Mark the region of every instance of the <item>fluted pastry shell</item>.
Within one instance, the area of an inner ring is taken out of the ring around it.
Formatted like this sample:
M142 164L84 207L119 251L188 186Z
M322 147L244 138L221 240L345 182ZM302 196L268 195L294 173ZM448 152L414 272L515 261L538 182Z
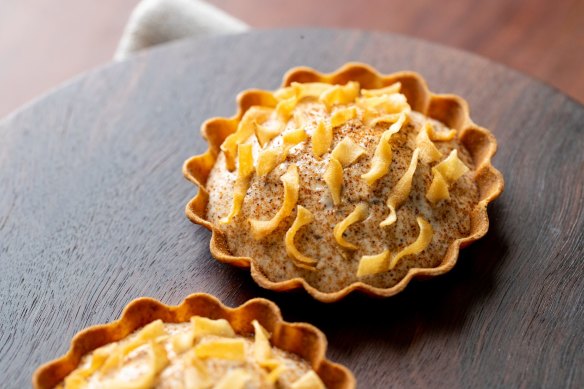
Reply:
M143 297L132 301L126 306L118 320L105 324L92 326L83 330L75 335L66 354L39 367L33 374L33 388L38 389L48 389L53 388L78 366L83 356L100 347L123 339L139 328L159 319L166 323L187 323L192 316L200 316L212 319L226 319L237 334L254 334L252 321L256 320L270 333L272 346L296 355L306 361L328 388L350 389L355 387L355 380L353 375L346 367L332 362L326 358L327 341L325 335L315 327L306 323L290 323L283 320L279 308L271 301L260 298L254 298L235 308L226 307L216 298L206 293L197 293L189 296L177 306L166 305L154 299Z
M210 250L217 260L240 267L249 267L253 279L264 288L277 291L285 291L302 287L316 299L325 302L337 301L355 290L374 296L387 297L402 291L414 277L431 277L446 273L455 265L460 249L484 236L489 226L487 207L503 190L504 182L501 173L491 165L491 159L497 148L496 140L489 130L476 125L470 118L468 103L456 95L436 94L430 92L424 79L418 73L407 71L382 75L368 65L357 63L349 63L329 74L324 74L310 68L302 67L291 69L284 77L282 88L295 83L307 83L318 82L332 84L344 84L355 80L365 89L381 88L397 82L401 83L401 92L405 95L412 110L443 123L456 131L459 140L469 153L474 165L474 180L478 189L478 201L470 213L470 232L467 236L454 240L448 247L442 260L438 266L422 268L410 268L405 276L396 284L388 288L375 287L359 280L339 290L331 292L319 290L300 277L274 282L261 271L254 258L234 256L229 250L225 234L207 218L206 212L209 196L206 186L209 175L221 151L220 147L227 136L234 132L245 112L252 106L275 106L274 98L271 92L259 90L246 90L237 97L238 112L231 118L213 118L203 123L201 130L203 137L208 141L209 147L205 153L193 157L184 162L183 171L185 177L199 188L199 192L186 206L187 217L193 222L204 226L212 232Z

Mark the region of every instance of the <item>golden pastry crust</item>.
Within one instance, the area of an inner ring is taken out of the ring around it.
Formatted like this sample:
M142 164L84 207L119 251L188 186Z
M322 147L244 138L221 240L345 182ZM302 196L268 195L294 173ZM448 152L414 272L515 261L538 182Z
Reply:
M351 372L343 366L329 361L325 356L327 344L325 336L314 326L304 323L289 323L284 321L277 306L268 300L258 298L250 300L235 309L227 307L214 297L203 293L189 295L180 305L169 306L150 298L139 298L128 304L118 320L107 324L92 326L76 334L71 343L71 347L65 355L38 368L33 375L33 388L38 389L54 388L70 373L75 370L84 356L102 346L122 340L138 329L159 319L166 323L181 323L188 322L192 316L227 320L237 334L253 334L255 330L253 323L254 319L271 334L270 342L272 346L295 355L308 363L328 388L355 388L355 379Z
M318 300L327 302L339 300L355 289L376 296L389 296L400 292L414 276L433 276L447 272L456 264L459 249L482 237L488 229L487 204L498 196L504 188L501 174L491 165L490 160L496 149L496 140L489 131L474 124L470 119L466 102L457 96L432 94L421 77L415 73L403 72L382 76L366 64L349 64L330 74L322 74L308 68L293 68L284 78L283 87L296 83L346 84L357 81L363 89L378 89L400 82L401 90L412 110L411 117L403 131L391 136L406 147L393 150L395 167L388 173L378 197L382 199L380 207L370 206L371 220L378 222L386 219L388 211L385 201L409 166L422 172L413 177L406 177L398 187L410 188L419 195L422 189L430 187L433 172L428 165L421 162L414 166L413 153L420 153L420 161L435 159L436 150L428 146L426 138L439 135L438 150L446 157L454 152L471 170L471 174L462 175L452 190L454 208L438 209L434 216L438 219L446 220L458 234L446 236L439 230L431 245L439 246L427 251L441 254L437 257L425 254L416 257L417 261L407 258L401 261L388 273L356 278L358 261L350 261L350 265L326 261L336 278L345 278L345 283L334 283L326 274L304 269L295 270L295 276L290 278L292 262L269 261L249 251L242 255L233 255L234 245L251 247L251 242L229 242L229 225L219 225L214 207L220 203L222 179L216 179L218 166L227 166L221 145L226 137L235 131L243 115L252 106L276 107L278 101L271 92L254 90L244 92L238 96L238 113L230 119L216 118L205 122L202 127L203 136L210 142L207 152L186 161L183 169L185 176L199 187L199 194L187 205L186 214L194 222L203 225L212 231L211 252L220 261L243 267L250 267L253 279L263 287L274 290L286 290L303 287ZM359 159L344 171L345 187L354 189L362 184L371 161L376 142L365 139L370 135L379 138L379 134L368 134L354 131L353 113L347 111L338 120L349 123L335 130L330 150L340 143L347 134L367 149L368 158ZM400 249L415 240L418 232L415 209L408 209L407 201L399 210L408 223L387 228L382 237L375 237L367 243L395 241ZM418 152L414 150L424 123L424 115L457 131L454 140L447 131L422 134L425 145ZM315 165L314 160L306 161L314 149L308 141L289 150L287 162L302 166ZM277 187L283 169L279 166L266 174L262 185L272 185L282 198L281 182ZM273 202L273 209L265 210L242 207L242 214L264 219L277 212L281 203ZM350 201L339 204L340 221L354 210L356 203L363 200L356 191ZM302 182L309 183L315 171L326 170L326 162L333 158L326 157L321 166L298 170ZM297 202L311 210L317 207L306 192L308 184L301 187ZM311 250L309 245L303 245L301 229L296 244L307 255L318 259L318 250ZM259 181L252 179L247 197L252 196L251 204L261 199L262 192L253 188ZM277 229L262 248L273 247L272 239L279 240L286 231L286 227ZM376 252L370 251L350 254L365 257L382 252L381 248ZM294 212L282 224L288 227L294 220ZM393 194L394 202L401 205L403 196ZM367 236L353 235L352 241L367 240ZM321 220L302 228L315 228L323 224ZM343 169L341 163L335 163L336 170ZM269 257L281 259L275 251ZM344 196L351 197L351 190L347 190ZM385 223L390 226L393 222L389 217ZM319 232L313 231L312 236L322 236Z

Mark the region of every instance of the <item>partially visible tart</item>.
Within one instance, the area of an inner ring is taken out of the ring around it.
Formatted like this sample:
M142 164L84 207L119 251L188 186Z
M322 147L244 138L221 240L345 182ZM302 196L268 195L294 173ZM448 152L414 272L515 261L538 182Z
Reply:
M354 379L349 371L324 359L326 342L321 332L308 324L292 324L284 322L274 304L262 299L255 299L234 310L225 307L208 295L199 294L188 297L179 307L168 307L150 299L139 299L129 305L118 322L89 328L76 336L67 355L42 367L35 373L34 384L36 388L78 389L119 388L230 388L294 388L298 389L345 388L354 388Z
M489 131L474 125L468 116L467 104L459 97L434 95L428 91L421 77L409 71L382 77L366 65L350 64L328 76L306 68L293 69L285 79L283 87L275 91L248 91L239 96L240 110L233 119L211 119L203 125L203 134L211 144L207 153L187 160L184 170L187 177L201 187L199 194L187 207L188 218L213 230L211 251L219 260L242 266L250 265L255 280L262 286L278 290L290 289L302 285L314 296L323 301L333 301L356 289L383 296L398 293L414 275L436 275L449 270L455 263L459 248L484 235L489 227L485 206L503 190L502 175L489 163L497 144Z

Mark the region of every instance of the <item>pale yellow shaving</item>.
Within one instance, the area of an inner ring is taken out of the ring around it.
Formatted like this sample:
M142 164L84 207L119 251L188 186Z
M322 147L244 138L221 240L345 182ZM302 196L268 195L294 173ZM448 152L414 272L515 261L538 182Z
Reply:
M296 129L283 133L283 142L285 146L285 150L286 152L293 146L298 144L307 139L307 135L305 129Z
M295 164L291 164L288 168L285 174L281 176L281 180L284 186L284 199L281 207L273 218L266 221L250 219L250 223L252 235L256 240L262 239L275 230L283 219L290 215L296 205L298 199L299 185L299 178L297 166Z
M433 236L433 229L430 223L425 220L421 217L417 217L417 221L420 231L416 241L406 247L395 255L390 262L388 270L393 269L397 264L399 260L406 256L411 255L415 255L420 253L426 249L432 240Z
M245 359L245 343L243 339L238 338L234 339L226 338L221 338L213 340L204 343L200 343L194 348L195 356L202 359L211 358L215 358L231 360L242 361Z
M169 339L169 342L172 346L172 348L176 354L180 354L184 352L190 348L193 344L195 336L194 332L191 330L186 332L172 335Z
M291 385L291 389L325 389L325 385L316 373L311 369L310 371L306 373Z
M412 185L412 179L416 169L419 155L421 150L417 147L414 151L408 168L404 174L396 184L386 202L390 212L389 216L385 220L380 223L380 227L388 226L394 223L397 219L396 209L403 204L403 203L408 197L410 193Z
M447 131L435 131L434 127L429 123L428 122L429 127L428 130L428 134L429 138L433 141L449 141L454 139L456 135L457 131L453 129L451 129Z
M411 109L404 94L397 93L368 97L361 97L357 99L357 105L374 110L381 114L389 114L406 112L410 112Z
M407 246L399 252L390 260L391 255L389 251L385 250L380 254L369 256L362 256L358 267L357 276L360 277L377 274L389 271L395 267L399 260L406 256L419 254L426 249L432 240L433 236L433 230L431 224L429 223L421 217L417 217L417 222L420 229L419 234L415 242Z
M68 389L84 388L86 384L86 379L99 369L108 358L113 350L118 346L114 344L109 344L99 348L92 353L89 366L76 369L64 379L64 387Z
M421 129L416 138L417 147L421 148L420 149L420 160L427 164L438 161L443 157L441 152L437 148L430 138L428 134L430 129L432 128L430 122L425 122L424 126Z
M403 112L397 121L390 126L388 130L384 131L381 136L371 161L371 166L369 171L360 177L370 186L374 185L378 180L387 174L392 161L392 150L389 141L392 135L400 131L407 118Z
M277 166L285 160L286 156L282 152L282 147L274 147L266 149L260 152L258 156L256 170L258 176L264 176L268 174Z
M324 179L328 187L334 205L340 204L341 200L341 194L343 182L343 169L341 163L335 158L331 156L326 170L324 174Z
M294 240L295 236L299 229L308 224L312 222L314 218L311 212L305 208L298 204L297 210L297 214L295 219L290 229L286 232L285 239L285 246L287 254L294 259L300 262L305 264L312 265L318 262L314 259L301 254L299 250L295 247Z
M269 340L270 335L257 320L253 320L252 323L254 330L255 334L254 339L254 354L255 360L259 363L268 360L271 356L272 349Z
M333 131L331 126L326 124L322 121L317 124L317 126L312 136L312 150L315 157L319 158L329 150L332 142L333 136Z
M261 124L254 122L255 130L255 135L259 143L262 148L269 142L274 138L281 133L284 127L284 123L279 122L277 126L269 126Z
M107 371L112 368L116 368L120 366L125 356L132 351L148 342L166 334L162 320L156 320L143 327L132 340L123 345L118 346L112 351L107 359L102 365L102 369Z
M325 91L320 95L319 100L326 105L329 110L333 105L341 104L347 104L353 102L358 97L359 93L359 83L351 81L344 85L335 85L331 88Z
M432 168L433 178L429 188L426 194L426 198L433 204L441 200L448 199L450 198L449 191L449 187L461 177L465 173L470 170L458 157L456 148L455 150L454 148L447 158L434 167Z
M169 362L165 348L160 344L154 341L149 341L148 347L146 348L147 360L146 371L138 377L132 376L130 380L126 377L122 377L111 379L101 383L102 387L110 389L148 389L153 387L157 375Z
M381 273L387 271L389 264L390 254L389 250L385 250L378 254L369 256L365 255L361 257L359 264L357 273L357 277L362 277L376 274Z
M235 333L233 329L227 320L223 319L212 320L208 318L197 316L193 316L191 319L191 324L193 333L195 337L201 337L207 335L212 335L231 338L235 337Z
M276 359L269 359L259 362L259 365L264 368L270 370L272 370L276 368L282 364L282 362Z
M444 178L439 172L433 170L433 178L428 190L426 193L426 197L430 203L434 204L439 201L443 200L450 199L448 182Z
M380 123L394 123L399 120L401 114L389 114L380 116L376 114L375 113L375 117L367 121L370 126L375 126Z
M280 88L273 92L273 96L279 101L288 99L297 96L297 92L295 88L291 86L287 86L289 87Z
M357 117L357 109L354 107L350 107L335 111L331 117L331 126L334 127L340 126L344 124L348 121Z
M281 374L286 370L286 366L284 364L280 364L272 370L266 377L266 381L272 384L275 384L278 380Z
M221 145L220 147L225 156L226 166L229 171L233 171L235 168L235 160L237 149L237 145L245 141L254 134L255 128L255 122L261 123L267 120L273 111L272 108L257 106L252 106L244 114L239 123L236 131L228 136Z
M243 369L239 368L240 369L231 370L223 376L219 382L213 386L213 389L243 389L248 381L251 379L251 375Z
M386 87L375 89L361 89L361 92L362 96L369 97L377 96L381 95L399 93L401 89L401 84L400 82L396 82Z
M291 85L293 89L294 89L299 100L303 98L308 97L318 98L326 91L334 87L330 84L316 82L312 83L301 83L293 82Z
M366 150L362 147L354 142L351 138L347 136L340 141L335 147L332 152L332 157L336 159L340 162L343 167L346 167L352 164L360 158L361 156L366 154Z
M222 223L229 223L233 218L239 214L250 183L250 177L254 170L252 150L252 144L247 143L238 145L238 171L233 194L233 204L230 213L219 221Z
M256 171L259 176L264 176L271 172L275 167L284 162L290 149L294 146L300 143L306 139L307 135L304 129L294 129L296 130L289 131L283 134L283 143L278 146L266 149L260 152L258 156Z
M335 225L333 232L335 239L339 245L348 249L352 249L355 250L359 247L351 243L346 240L343 235L346 230L353 224L360 222L364 220L368 217L368 204L363 202L358 204L352 212L342 221Z
M284 123L288 121L292 115L292 112L296 106L298 100L296 96L292 96L292 97L279 101L276 106L275 110L278 116Z

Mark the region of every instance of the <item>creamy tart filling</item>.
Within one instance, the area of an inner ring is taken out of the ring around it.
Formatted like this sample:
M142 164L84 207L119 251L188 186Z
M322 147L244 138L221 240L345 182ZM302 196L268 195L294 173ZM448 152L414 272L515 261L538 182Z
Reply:
M474 165L469 153L458 140L456 131L411 109L399 83L376 89L361 89L355 81L343 85L331 85L324 83L293 84L274 92L274 107L251 107L243 116L236 131L225 139L206 185L208 194L207 217L225 236L230 251L235 257L252 257L266 277L275 282L301 277L321 292L334 292L359 281L381 288L388 288L398 283L411 268L430 268L438 266L451 242L470 234L470 211L478 203L478 191L474 178Z
M215 320L194 316L189 323L164 323L158 320L143 327L120 341L108 344L84 356L79 366L56 387L65 389L88 388L126 389L153 388L215 389L272 388L313 389L325 388L324 384L306 361L293 354L281 350L271 345L270 335L257 321L253 320L254 333L249 337L236 334L228 322L223 319Z

